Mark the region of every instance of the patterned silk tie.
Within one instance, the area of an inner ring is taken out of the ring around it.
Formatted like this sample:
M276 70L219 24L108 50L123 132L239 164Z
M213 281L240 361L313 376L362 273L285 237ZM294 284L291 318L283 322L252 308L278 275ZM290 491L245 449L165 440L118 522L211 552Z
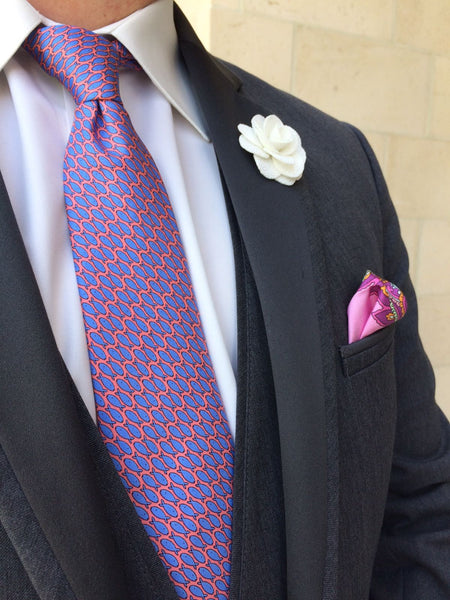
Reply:
M77 108L64 159L64 192L74 260L87 337L99 427L108 450L143 523L167 569L181 599L227 600L230 570L232 511L233 445L210 360L180 236L164 185L155 163L134 130L119 95L118 68L139 68L122 44L80 29L57 26L37 29L23 45L49 74L59 79L73 95Z

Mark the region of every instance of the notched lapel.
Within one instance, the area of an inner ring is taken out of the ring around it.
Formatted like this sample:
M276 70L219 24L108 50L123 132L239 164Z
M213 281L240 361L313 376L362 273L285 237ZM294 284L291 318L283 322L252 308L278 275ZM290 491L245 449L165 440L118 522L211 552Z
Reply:
M267 180L260 174L251 156L239 147L237 124L248 123L255 114L267 115L268 111L239 93L239 79L220 68L195 40L184 19L176 8L175 16L179 34L180 49L205 119L232 202L253 271L261 302L272 362L279 420L285 501L287 543L288 599L322 598L327 544L327 455L324 392L319 323L313 280L312 265L304 206L310 204L307 176L291 187Z

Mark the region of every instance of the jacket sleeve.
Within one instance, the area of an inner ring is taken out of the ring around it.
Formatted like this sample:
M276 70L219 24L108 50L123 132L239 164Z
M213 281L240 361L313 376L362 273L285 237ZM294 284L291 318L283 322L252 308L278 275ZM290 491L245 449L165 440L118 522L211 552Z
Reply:
M384 244L384 273L389 280L397 282L409 301L407 315L397 323L395 345L395 362L397 382L397 415L396 436L390 483L382 529L372 579L371 600L448 600L450 596L450 426L434 400L434 375L429 361L423 349L418 333L418 317L416 297L408 274L408 260L406 250L401 239L398 220L380 169L371 149L361 133L355 130L369 159L379 194L383 218Z

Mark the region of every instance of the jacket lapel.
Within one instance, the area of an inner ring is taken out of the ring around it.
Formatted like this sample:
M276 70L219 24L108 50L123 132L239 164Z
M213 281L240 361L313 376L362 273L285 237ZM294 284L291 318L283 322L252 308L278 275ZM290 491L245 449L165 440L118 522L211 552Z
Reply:
M279 423L287 537L288 599L322 598L327 544L327 448L323 378L318 310L313 282L313 273L307 227L310 223L306 217L310 203L306 176L291 188L266 180L260 175L250 155L242 151L238 143L237 124L248 123L255 114L268 115L267 110L240 93L238 79L204 51L180 11L175 6L175 21L178 29L180 50L204 115L231 199L256 282L266 327L274 378Z
M0 177L0 328L0 442L30 506L46 536L76 596L86 600L121 599L127 596L123 572L104 507L104 500L98 486L84 431L79 419L69 378L56 346L45 311L7 195L3 182Z

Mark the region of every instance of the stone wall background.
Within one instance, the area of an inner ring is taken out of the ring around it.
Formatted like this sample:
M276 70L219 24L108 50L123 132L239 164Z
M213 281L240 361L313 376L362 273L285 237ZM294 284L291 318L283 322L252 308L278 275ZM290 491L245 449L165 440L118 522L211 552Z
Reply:
M205 44L214 54L237 64L279 87L296 95L338 118L352 122L367 135L381 164L400 218L403 235L410 254L411 273L419 299L421 336L436 372L438 401L450 417L450 0L259 0L179 0L180 6L187 14Z

